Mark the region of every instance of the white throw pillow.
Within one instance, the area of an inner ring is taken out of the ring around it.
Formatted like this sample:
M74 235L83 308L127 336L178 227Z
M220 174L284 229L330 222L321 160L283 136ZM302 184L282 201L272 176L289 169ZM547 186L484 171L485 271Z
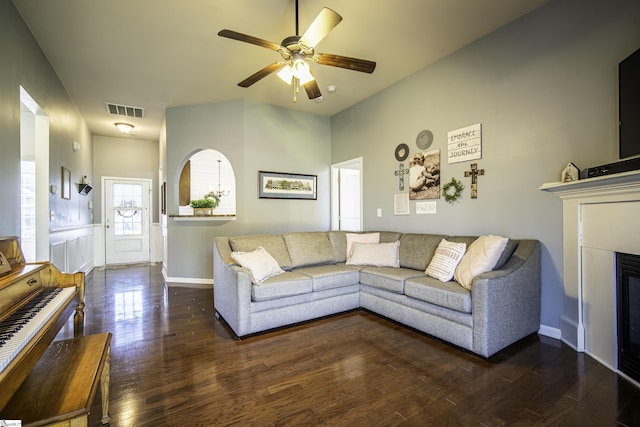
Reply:
M399 267L399 241L394 241L396 242L372 244L360 243L356 242L353 244L350 258L346 262L347 265L365 265L381 267Z
M375 244L379 243L380 237L380 233L346 233L346 240L347 244L346 249L346 258L347 262L350 259L352 248L353 243L370 243Z
M260 247L250 252L232 252L231 257L242 267L249 270L253 284L259 284L271 277L284 273L284 270L282 270L275 259L262 247Z
M489 235L487 236L481 236L473 242L472 242L463 258L457 268L454 274L455 280L465 288L471 290L472 286L472 280L478 275L493 270L507 244L508 239L504 237Z
M445 239L442 239L435 251L435 252L425 272L426 274L443 282L448 282L453 278L456 268L464 256L466 249L466 243L459 243L449 242Z

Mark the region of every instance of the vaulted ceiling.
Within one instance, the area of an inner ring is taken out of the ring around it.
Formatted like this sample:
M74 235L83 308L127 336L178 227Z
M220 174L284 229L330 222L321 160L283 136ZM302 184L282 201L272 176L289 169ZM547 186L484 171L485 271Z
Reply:
M157 140L165 108L245 98L306 112L330 116L342 111L542 5L549 0L369 0L299 0L299 30L303 33L323 7L331 8L344 18L317 47L316 52L330 53L376 61L377 65L373 75L316 64L312 67L323 95L321 103L309 100L303 90L294 105L292 90L273 74L246 88L237 87L237 83L264 67L281 59L279 53L257 46L220 37L216 34L223 29L229 29L280 44L284 38L295 34L295 1L291 0L120 0L100 1L78 0L14 0L15 5L94 134L110 136L121 136L113 124L120 119L108 113L105 102L144 108L144 118L126 118L135 127L132 138ZM335 93L329 93L326 88L331 85L336 87Z

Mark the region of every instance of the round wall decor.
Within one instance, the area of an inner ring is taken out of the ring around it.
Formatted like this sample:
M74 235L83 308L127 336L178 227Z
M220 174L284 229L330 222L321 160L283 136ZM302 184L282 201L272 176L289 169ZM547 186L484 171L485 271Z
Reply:
M406 160L409 155L409 148L406 144L402 143L397 146L395 150L395 157L397 161L402 161Z
M423 130L417 135L416 139L416 143L417 147L423 150L428 149L431 145L433 141L433 133L429 130Z

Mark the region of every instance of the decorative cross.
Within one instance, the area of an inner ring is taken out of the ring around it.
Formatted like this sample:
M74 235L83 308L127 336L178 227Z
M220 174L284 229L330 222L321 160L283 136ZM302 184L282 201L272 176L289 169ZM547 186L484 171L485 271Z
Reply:
M470 171L465 171L464 173L465 177L471 177L471 198L477 198L477 175L484 175L485 173L484 169L477 169L477 163L472 163Z
M404 175L409 173L409 169L404 169L404 165L405 164L401 163L399 164L399 168L398 170L394 172L394 175L399 177L399 190L402 191L404 190Z

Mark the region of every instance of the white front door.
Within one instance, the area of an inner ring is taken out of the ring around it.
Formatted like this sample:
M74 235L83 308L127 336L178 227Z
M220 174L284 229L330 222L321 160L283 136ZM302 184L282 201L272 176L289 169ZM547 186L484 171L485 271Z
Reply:
M150 261L149 246L150 236L149 232L150 224L149 210L150 200L150 180L120 179L105 179L104 183L105 205L105 261L107 265L116 264L146 262Z

